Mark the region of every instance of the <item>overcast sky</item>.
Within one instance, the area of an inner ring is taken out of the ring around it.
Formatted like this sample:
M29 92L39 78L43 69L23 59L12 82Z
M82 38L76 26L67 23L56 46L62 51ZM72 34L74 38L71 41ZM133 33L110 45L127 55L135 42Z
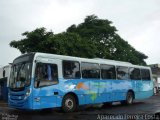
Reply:
M0 0L0 67L6 65L11 62L21 53L16 49L10 47L9 44L12 40L18 40L22 38L21 34L26 31L31 31L35 29L40 27L44 27L48 30L52 30L55 34L66 30L66 28L73 24L78 24L82 22L87 15L95 14L100 18L107 19L113 22L113 25L118 29L118 33L121 37L127 41L134 47L139 51L143 52L145 54L149 57L146 61L149 64L160 63L160 39L159 35L160 31L160 0Z

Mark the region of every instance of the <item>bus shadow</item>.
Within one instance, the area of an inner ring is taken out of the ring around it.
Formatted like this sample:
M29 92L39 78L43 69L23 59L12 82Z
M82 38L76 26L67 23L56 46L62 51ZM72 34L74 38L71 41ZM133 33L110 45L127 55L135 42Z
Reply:
M89 105L79 106L78 110L72 113L72 114L76 113L74 114L80 113L94 111L100 111L106 109L104 110L109 110L118 108L131 107L136 106L134 107L145 104L145 102L135 102L131 105L126 105L119 103L121 102L116 102L111 105L95 104ZM60 109L62 108L54 108L52 109L33 110L25 110L13 109L8 112L13 113L26 114L30 115L29 114L35 115L33 114L38 114L42 115L41 114L45 115L52 114L66 114L66 113L65 113ZM68 114L70 113L67 113L67 115Z
M81 106L79 108L76 112L68 113L64 113L60 108L48 109L30 111L25 110L9 109L9 111L6 111L8 115L18 115L18 120L45 120L43 119L49 120L54 120L52 119L60 120L64 120L62 119L69 120L80 120L86 118L84 119L92 120L97 119L97 115L100 114L119 114L116 112L120 111L120 114L124 114L123 112L127 111L129 107L135 107L142 105L146 105L145 104L144 102L134 102L133 105L128 106L120 104L119 102L115 102L117 103L113 103L113 105L105 106L102 104L87 105ZM132 109L134 108L130 108ZM124 110L126 111L123 111Z
M125 107L129 107L130 106L130 107L135 106L137 106L145 104L145 102L139 101L140 102L135 102L131 105L128 105L122 104L119 102L115 102L111 105L107 105L99 104L100 105L96 104L98 105L93 105L89 107L88 107L84 110L89 111L93 110L93 107L96 111L97 110L109 109L109 110L113 108Z
M41 120L45 119L47 120L53 118L57 120L58 119L81 119L86 118L91 119L91 116L93 119L97 117L97 114L113 114L117 114L116 109L118 110L120 110L116 108L118 108L122 109L122 110L128 107L130 107L129 106L123 105L117 102L118 103L113 103L113 105L105 106L102 105L104 104L100 104L90 105L80 106L78 110L75 112L69 113L65 113L59 108L50 109L36 110L32 111L22 110L11 109L8 114L11 115L18 115L19 117L19 119L17 120L23 120L34 119ZM137 106L145 104L144 102L136 102L132 105L130 105L131 107L134 106L136 107Z

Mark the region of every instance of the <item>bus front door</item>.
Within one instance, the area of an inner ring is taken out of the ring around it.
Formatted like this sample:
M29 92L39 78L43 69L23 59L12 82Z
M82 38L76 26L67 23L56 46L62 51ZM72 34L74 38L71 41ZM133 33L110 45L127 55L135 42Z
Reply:
M38 102L39 103L35 102L34 106L37 107L39 106L41 108L52 108L57 106L57 102L58 88L57 90L58 84L58 69L59 61L52 59L53 60L46 60L51 62L49 63L44 61L38 62L37 61L35 72L35 80L34 84L35 84L34 94L34 99L35 101L40 101Z

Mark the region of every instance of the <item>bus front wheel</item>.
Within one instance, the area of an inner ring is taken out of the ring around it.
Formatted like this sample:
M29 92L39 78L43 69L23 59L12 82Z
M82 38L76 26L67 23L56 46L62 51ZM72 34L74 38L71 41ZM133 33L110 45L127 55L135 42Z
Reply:
M65 112L72 112L76 110L77 106L75 97L73 95L67 94L69 95L64 96L62 103L62 110Z

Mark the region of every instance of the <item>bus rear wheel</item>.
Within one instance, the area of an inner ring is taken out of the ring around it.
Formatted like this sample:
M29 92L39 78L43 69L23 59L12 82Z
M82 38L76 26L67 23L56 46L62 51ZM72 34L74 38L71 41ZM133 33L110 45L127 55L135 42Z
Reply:
M122 104L126 104L129 105L133 104L134 97L133 92L130 91L127 93L126 100L121 102Z
M65 96L64 97L62 103L62 110L65 112L74 112L76 110L77 106L75 97L69 94Z

